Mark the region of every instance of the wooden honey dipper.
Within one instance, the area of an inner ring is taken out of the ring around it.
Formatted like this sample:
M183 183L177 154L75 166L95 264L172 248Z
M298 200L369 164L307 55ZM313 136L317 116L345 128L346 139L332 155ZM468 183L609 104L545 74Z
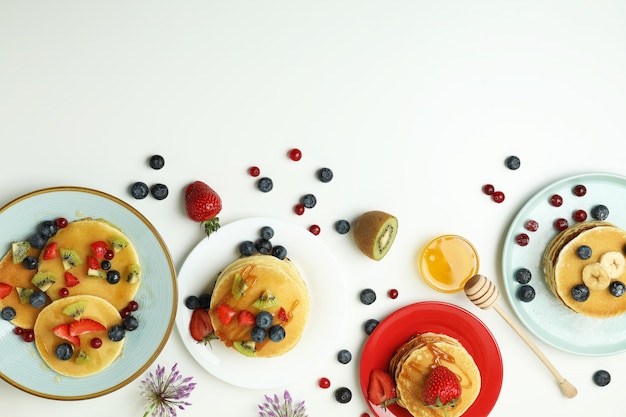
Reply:
M518 334L549 370L555 378L563 395L571 399L577 395L577 389L560 374L552 364L518 325L513 322L506 312L497 305L497 301L499 297L499 292L493 283L485 276L478 274L468 280L464 287L465 294L472 303L484 310L491 308L497 311L500 315Z

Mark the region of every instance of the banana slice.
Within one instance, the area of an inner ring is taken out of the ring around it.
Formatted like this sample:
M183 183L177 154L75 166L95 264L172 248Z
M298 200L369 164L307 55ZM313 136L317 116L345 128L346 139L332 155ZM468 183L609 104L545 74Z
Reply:
M584 283L589 289L594 290L601 290L607 288L610 282L609 274L603 264L597 262L586 265L583 269L582 274L582 279Z
M600 258L599 261L605 268L607 272L610 279L616 279L622 276L626 268L626 261L623 254L617 251L608 251L610 252L603 253Z

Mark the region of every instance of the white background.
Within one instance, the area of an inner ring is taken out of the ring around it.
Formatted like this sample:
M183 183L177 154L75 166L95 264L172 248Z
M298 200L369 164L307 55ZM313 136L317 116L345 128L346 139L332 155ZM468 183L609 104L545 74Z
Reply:
M451 301L475 313L489 326L499 342L505 369L501 394L491 416L616 414L626 385L624 356L578 357L535 342L580 392L575 399L564 399L546 368L494 311L479 311L460 294L446 295L430 291L413 268L413 257L428 239L448 232L469 238L480 250L481 272L499 282L501 243L509 222L524 202L543 186L571 174L599 171L626 174L624 148L626 97L626 4L618 1L374 1L370 0L266 1L1 1L0 6L0 204L42 187L73 185L94 188L116 195L134 205L156 226L168 245L177 268L202 236L200 228L183 215L182 189L196 178L208 182L223 198L222 224L252 216L275 216L306 227L315 222L323 228L319 237L339 258L349 287L349 316L329 325L342 326L342 339L321 342L352 350L356 359L346 367L327 357L318 371L336 386L349 385L355 394L350 404L337 404L330 390L319 389L316 380L302 380L287 387L296 400L305 400L310 416L359 416L367 410L358 390L358 356L365 339L361 326L365 318L380 318L406 304L426 300ZM255 416L263 395L283 391L245 390L224 384L202 370L184 348L175 329L157 362L168 367L175 363L199 384L182 416ZM60 402L33 397L2 381L0 388L1 407L15 417L39 415L91 416L140 416L142 407L138 379L111 395L86 401ZM401 230L392 251L379 263L362 256L348 237L332 231L334 220L354 217L369 209L382 209L398 216ZM126 188L136 180L167 183L171 194L165 201L131 199ZM245 170L255 164L276 183L270 194L259 193ZM319 206L299 218L290 209L304 192L316 192ZM506 201L498 206L480 192L487 181L506 193ZM609 369L614 379L608 387L594 387L590 376L599 368ZM367 286L376 289L380 300L367 308L358 302L357 292ZM312 176L321 165L335 170L335 180L323 187ZM166 156L165 169L152 171L145 160L155 152ZM508 171L502 162L510 153L521 157L522 168ZM305 156L297 164L287 159L286 152L298 146ZM396 301L383 296L391 286L400 290ZM506 299L500 305L510 312Z

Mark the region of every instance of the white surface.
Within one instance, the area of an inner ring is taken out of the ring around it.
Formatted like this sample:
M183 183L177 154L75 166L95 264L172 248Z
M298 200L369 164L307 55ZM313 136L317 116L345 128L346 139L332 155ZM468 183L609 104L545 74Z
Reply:
M16 2L0 1L0 152L2 203L38 188L60 185L88 186L119 196L138 208L161 232L178 267L201 237L200 227L185 218L181 202L182 188L192 180L202 179L219 191L224 201L222 224L252 216L280 217L304 226L317 222L323 228L319 238L336 254L346 275L350 316L334 346L352 350L356 359L346 367L338 364L334 357L323 358L318 375L331 378L332 389L322 390L309 378L287 386L296 400L305 400L310 416L360 416L367 408L358 396L357 363L364 336L361 326L366 318L383 316L404 305L421 300L444 300L473 309L462 294L438 295L417 277L412 259L429 239L444 233L456 233L470 239L480 252L482 273L499 281L501 247L505 230L518 209L535 191L556 180L576 173L605 171L626 174L623 149L626 103L626 6L623 2L519 1L432 2L422 1L322 0L313 2L203 1ZM492 330L500 345L505 368L503 390L492 416L616 414L626 378L623 354L599 358L569 355L537 342L558 369L580 390L576 399L563 399L549 372L494 311L475 311ZM237 389L207 374L188 353L175 331L157 362L169 366L177 361L182 372L199 384L182 416L254 416L266 391ZM2 382L0 396L14 417L50 413L67 416L136 416L143 412L138 381L110 395L87 401L61 403L32 397ZM369 208L390 211L400 219L400 231L391 252L379 263L362 256L349 239L330 230L335 219L353 218ZM167 183L171 194L165 201L131 199L126 187L135 180ZM245 170L256 164L276 182L270 194L259 193ZM300 218L290 209L305 192L316 192L319 204ZM487 181L506 193L506 200L498 206L479 191ZM599 389L590 381L593 371L606 367L614 377L610 385ZM333 387L350 386L356 397L346 406L334 402ZM357 293L366 286L376 289L380 298L371 306L359 305ZM330 166L336 174L332 183L320 184L311 175L320 166ZM152 153L163 153L167 163L161 171L152 171L145 162ZM523 160L520 170L508 171L502 161L512 153ZM304 157L297 164L285 157L289 147L301 147ZM391 286L399 289L400 297L393 301L383 295Z

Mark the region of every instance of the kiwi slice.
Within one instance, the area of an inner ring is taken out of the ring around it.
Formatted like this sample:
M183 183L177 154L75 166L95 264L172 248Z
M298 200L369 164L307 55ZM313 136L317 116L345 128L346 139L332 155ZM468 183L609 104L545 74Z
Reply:
M278 299L272 294L270 290L265 290L258 299L254 301L253 306L254 307L261 310L264 310L271 307L276 306L280 304Z
M13 263L18 264L23 262L26 257L31 246L29 242L25 241L12 242L12 251Z
M365 255L374 260L381 260L389 251L397 234L398 228L398 221L396 217L386 212L374 210L363 213L353 224L353 232L354 240L357 246Z
M128 246L129 242L124 239L120 237L115 237L110 239L110 242L113 249L116 253L120 251Z
M26 288L16 287L16 290L18 294L21 304L26 304L30 302L30 296L33 294L34 290L30 288Z
M68 270L82 263L80 257L76 251L72 249L68 249L62 248L60 251L62 262L65 270Z
M63 313L68 316L73 318L76 320L80 319L85 310L87 306L87 301L81 300L68 305L63 309Z
M141 277L141 269L140 265L136 264L132 264L128 266L128 267L126 275L126 281L129 283L134 284L139 282Z
M76 364L85 364L91 361L91 357L83 350L81 349L78 353L76 358L75 361Z
M31 280L31 283L39 289L44 292L50 288L57 280L54 274L49 272L37 272Z
M245 356L252 357L256 356L256 345L254 341L235 341L234 343L233 341L233 346L237 351Z
M234 279L232 289L232 294L234 299L237 300L243 295L245 291L248 287L245 281L240 273L236 273Z

